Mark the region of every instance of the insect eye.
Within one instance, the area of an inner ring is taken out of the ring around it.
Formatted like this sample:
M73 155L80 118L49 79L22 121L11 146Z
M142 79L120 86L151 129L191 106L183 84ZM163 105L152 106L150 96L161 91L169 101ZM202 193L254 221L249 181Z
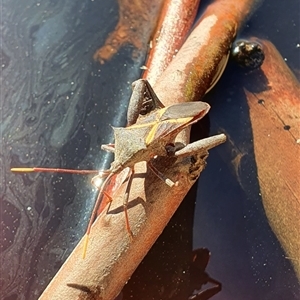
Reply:
M165 148L168 156L173 156L175 154L176 148L176 147L174 143L170 143L166 145Z
M154 110L155 110L154 103L153 105L153 100L150 98L146 98L145 101L144 101L139 113L141 114L139 115L145 115L149 113Z

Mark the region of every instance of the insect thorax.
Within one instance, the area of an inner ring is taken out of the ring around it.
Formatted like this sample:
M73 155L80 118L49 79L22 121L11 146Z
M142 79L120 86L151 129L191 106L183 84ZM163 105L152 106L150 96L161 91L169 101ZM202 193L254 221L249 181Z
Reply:
M165 142L164 140L156 140L152 141L149 145L146 144L145 139L145 135L141 132L140 128L129 128L113 128L115 137L115 158L112 164L112 170L118 169L120 165L124 168L127 167L133 167L137 163L143 161L148 161L156 155L166 155Z

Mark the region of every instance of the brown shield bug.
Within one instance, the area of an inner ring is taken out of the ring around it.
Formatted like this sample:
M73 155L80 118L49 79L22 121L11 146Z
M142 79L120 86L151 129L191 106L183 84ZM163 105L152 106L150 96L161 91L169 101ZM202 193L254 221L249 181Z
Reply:
M89 234L99 206L104 194L111 198L104 191L113 176L122 172L122 179L116 184L121 185L128 178L127 184L128 188L123 201L127 231L132 239L132 233L130 229L128 217L127 206L130 185L134 171L134 165L139 162L146 161L148 166L154 173L158 177L171 187L177 183L166 177L152 165L151 161L157 156L188 156L199 151L204 151L225 141L225 135L223 134L212 137L189 144L185 146L182 144L179 150L175 145L175 137L185 128L200 120L209 111L210 107L207 103L201 102L187 102L164 107L147 81L140 79L133 84L133 92L130 100L127 117L128 121L128 127L113 127L115 140L115 144L102 145L102 149L114 153L114 160L109 169L100 171L90 170L76 170L52 168L12 168L11 171L16 172L56 172L78 174L92 174L99 173L91 180L99 189L99 193L86 232L86 239L83 256L85 256ZM98 179L106 178L101 186L97 185Z

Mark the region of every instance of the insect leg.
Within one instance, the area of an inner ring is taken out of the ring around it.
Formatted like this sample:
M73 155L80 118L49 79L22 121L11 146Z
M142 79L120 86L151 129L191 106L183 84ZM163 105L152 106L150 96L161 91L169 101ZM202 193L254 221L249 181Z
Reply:
M102 146L101 144L101 149L105 151L114 153L115 151L115 145L113 144L103 144Z
M123 202L123 206L125 217L125 222L126 228L131 240L133 239L133 234L130 227L128 213L128 208L127 210L129 196L131 185L133 177L134 171L131 167L130 169L130 172L128 176L128 181L125 192Z
M169 186L172 187L175 185L176 186L178 185L178 181L174 182L170 179L165 176L165 175L155 168L151 162L152 161L148 161L147 164L150 169L155 175Z
M204 155L208 153L207 151L212 148L226 141L226 137L223 133L218 135L212 136L207 138L196 141L187 145L181 149L175 152L175 156L182 157L186 157L192 155L196 153L203 153Z
M106 186L114 174L115 173L110 173L105 180L102 185L99 191L94 207L88 224L85 236L85 239L83 249L83 258L85 258L87 250L88 243L89 239L89 235L91 230L92 225L96 217L98 208L101 202L103 194L104 194L104 190Z

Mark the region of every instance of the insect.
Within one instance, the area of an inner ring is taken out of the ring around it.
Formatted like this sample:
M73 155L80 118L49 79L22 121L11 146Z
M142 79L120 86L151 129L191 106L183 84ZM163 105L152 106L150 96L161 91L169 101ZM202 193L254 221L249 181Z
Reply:
M12 168L11 171L16 172L56 172L78 174L92 174L99 173L91 181L100 189L95 204L87 229L86 234L83 257L86 255L87 245L91 227L97 214L97 210L104 194L112 200L110 196L106 194L105 189L113 176L122 172L122 175L126 168L125 177L117 184L121 185L128 177L127 185L131 184L132 176L134 172L134 165L139 162L146 161L149 168L158 177L171 187L178 183L164 176L160 171L155 168L151 162L157 156L187 156L203 147L203 143L197 144L197 142L184 146L175 144L175 138L183 129L198 121L209 111L210 107L207 103L202 102L184 103L176 104L168 107L164 107L147 81L140 79L133 84L133 92L130 101L128 111L128 127L113 127L115 142L114 144L102 145L102 149L114 153L114 160L109 169L100 171L90 170L77 170L50 168ZM133 235L130 229L127 207L129 192L129 188L126 188L126 192L123 199L126 227L131 239ZM216 145L225 141L225 136L221 135ZM105 178L102 185L98 186L97 182Z

